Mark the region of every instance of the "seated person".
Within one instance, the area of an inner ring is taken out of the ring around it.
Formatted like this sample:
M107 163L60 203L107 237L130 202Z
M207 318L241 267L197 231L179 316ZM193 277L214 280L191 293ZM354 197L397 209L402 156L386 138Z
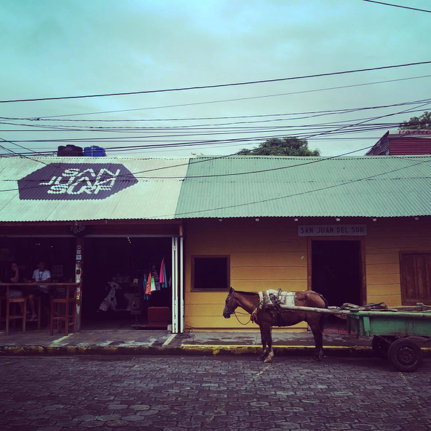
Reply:
M17 263L13 262L11 266L11 274L10 282L13 283L17 283L20 281L20 277L19 270ZM9 297L12 298L21 298L23 295L22 290L9 288Z
M29 302L32 315L32 320L36 318L34 299L34 296L40 296L42 305L44 320L44 324L48 322L49 318L49 305L50 299L49 295L50 289L48 285L42 284L44 285L39 285L37 289L29 297ZM49 283L51 280L51 274L49 270L45 268L45 263L42 261L38 263L38 267L33 273L33 282L44 282Z

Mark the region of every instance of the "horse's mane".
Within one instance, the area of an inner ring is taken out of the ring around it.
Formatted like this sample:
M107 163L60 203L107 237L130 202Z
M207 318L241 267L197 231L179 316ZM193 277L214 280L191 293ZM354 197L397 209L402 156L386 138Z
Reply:
M234 292L245 295L258 295L258 293L256 292L249 292L234 290Z

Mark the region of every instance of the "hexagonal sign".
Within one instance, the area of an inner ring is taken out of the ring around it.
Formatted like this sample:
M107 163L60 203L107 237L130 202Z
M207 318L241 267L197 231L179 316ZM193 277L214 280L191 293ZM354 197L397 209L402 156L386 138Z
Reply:
M75 163L51 163L42 168L35 171L18 181L19 194L20 200L103 200L110 196L136 184L138 181L130 171L123 164Z

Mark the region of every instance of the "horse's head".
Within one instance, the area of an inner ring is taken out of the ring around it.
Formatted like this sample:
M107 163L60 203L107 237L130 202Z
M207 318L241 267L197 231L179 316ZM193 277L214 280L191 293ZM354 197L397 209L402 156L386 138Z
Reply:
M231 314L233 314L238 306L239 305L237 300L234 296L234 289L231 287L228 295L225 302L225 306L223 312L223 316L226 318L230 318Z

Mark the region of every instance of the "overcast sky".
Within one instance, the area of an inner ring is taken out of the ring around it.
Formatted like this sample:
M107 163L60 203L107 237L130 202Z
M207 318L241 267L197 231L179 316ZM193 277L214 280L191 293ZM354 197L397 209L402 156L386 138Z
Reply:
M68 1L1 0L0 5L0 40L2 64L0 68L0 100L161 89L279 78L425 61L431 60L429 37L431 14L353 0L287 0L259 1L247 0L209 1L80 0ZM312 90L431 75L431 64L419 66L336 76L245 86L104 98L0 104L0 116L27 118L76 114L85 114L57 118L58 122L2 121L44 127L74 127L80 130L45 131L21 125L0 124L0 137L34 150L57 149L58 142L33 142L37 140L102 138L97 144L108 147L214 140L210 146L181 147L109 153L113 155L186 156L192 153L215 154L231 154L246 146L247 142L231 144L228 139L252 138L257 143L265 136L311 135L323 132L320 123L346 121L345 125L407 109L430 110L431 105L413 108L413 105L293 120L286 116L241 119L205 120L201 118L300 113L394 104L431 98L430 77L331 90L304 92ZM335 135L329 140L309 139L309 147L321 149L322 155L329 156L373 145L387 129ZM208 130L177 129L111 130L104 131L82 130L82 127L173 127L208 125ZM76 123L65 119L98 119L144 120L167 119L163 121ZM431 0L394 1L394 3L431 10ZM418 113L405 113L365 123L400 122ZM246 128L232 131L232 122L255 121L264 119L272 121L233 125ZM264 129L275 126L301 126L293 131ZM134 143L120 143L117 138L137 136ZM92 114L96 112L139 109L134 111ZM9 143L3 145L15 151L25 151ZM226 99L250 98L241 102ZM331 125L329 129L338 129L341 125ZM196 118L188 121L172 120Z

